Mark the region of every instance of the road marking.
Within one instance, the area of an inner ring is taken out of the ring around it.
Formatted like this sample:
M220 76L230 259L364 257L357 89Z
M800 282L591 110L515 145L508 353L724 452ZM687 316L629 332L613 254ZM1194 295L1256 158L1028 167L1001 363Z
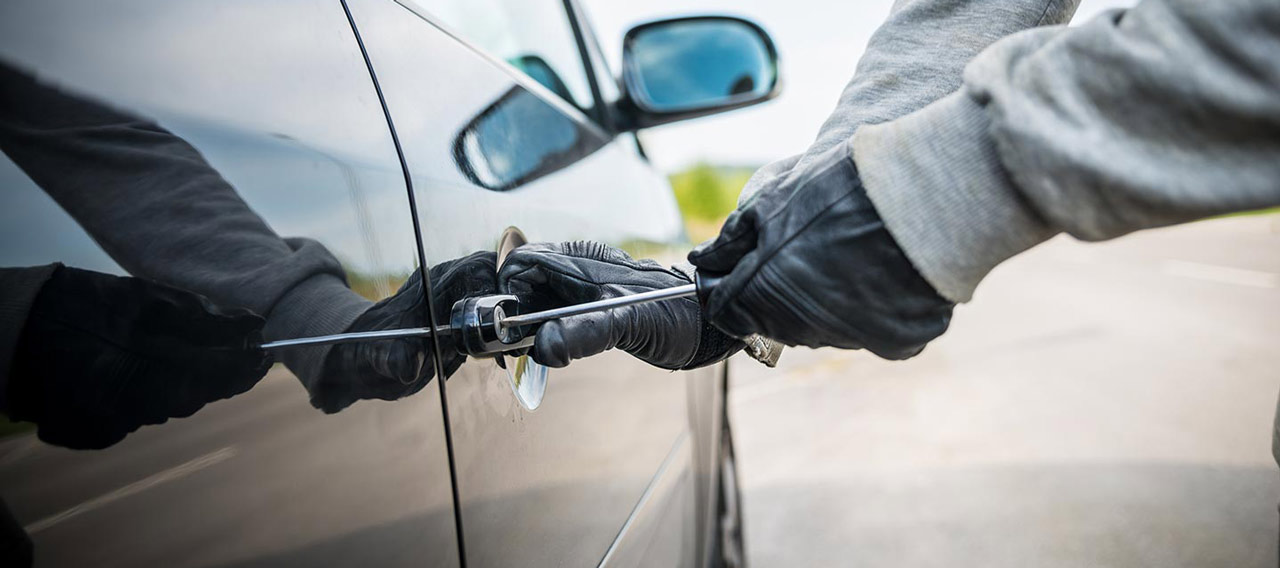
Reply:
M1176 260L1169 260L1161 263L1161 269L1165 274L1214 282L1263 288L1280 288L1280 274L1261 271Z
M125 486L113 491L75 506L62 512L29 524L24 527L28 534L34 534L77 516L104 506L113 502L136 494L166 482L175 480L233 457L238 452L232 447L225 447L218 450Z

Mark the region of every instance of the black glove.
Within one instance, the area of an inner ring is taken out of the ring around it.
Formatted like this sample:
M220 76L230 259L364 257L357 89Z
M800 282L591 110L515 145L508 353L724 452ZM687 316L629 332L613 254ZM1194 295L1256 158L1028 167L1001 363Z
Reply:
M941 297L917 272L887 230L865 192L852 159L848 142L833 148L802 169L792 171L778 184L764 190L730 216L719 237L698 247L688 257L695 266L710 273L727 274L707 299L707 318L726 332L740 337L755 333L790 344L816 347L865 348L886 359L904 359L918 354L926 343L946 331L954 304Z
M322 376L307 386L313 406L327 413L336 413L360 399L396 400L418 392L434 375L431 338L415 337L334 345L326 357ZM432 267L429 272L433 289L432 304L440 324L448 323L452 304L463 297L496 294L496 253L478 252L463 258L451 260ZM368 331L427 326L427 313L420 270L415 272L395 294L378 302L355 320L346 332ZM444 355L443 366L447 377L456 371L466 359L457 352L450 337L442 337L439 343Z
M654 366L671 370L695 368L722 360L742 348L743 344L704 322L696 298L682 298L619 308L547 322L538 329L532 353L535 361L551 367L564 367L574 360L618 347ZM689 275L648 260L637 261L622 251L600 243L578 241L558 244L530 244L516 249L505 261L499 276L503 291L520 297L522 310L527 312L689 284L693 281Z
M59 266L38 293L22 330L10 372L6 413L14 420L35 422L41 441L76 449L100 449L113 445L140 427L191 415L208 403L246 392L262 378L272 362L265 351L252 346L261 343L262 318L246 310L217 308L202 296L139 278L122 277Z

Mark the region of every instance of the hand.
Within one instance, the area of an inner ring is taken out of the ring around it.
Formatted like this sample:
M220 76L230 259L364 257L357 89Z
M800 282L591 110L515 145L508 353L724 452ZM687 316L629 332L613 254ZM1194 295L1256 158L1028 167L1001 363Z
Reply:
M396 400L418 392L434 375L431 338L416 337L334 345L327 356L321 377L308 386L313 406L329 413L335 413L362 399ZM453 303L466 296L495 294L497 289L495 252L481 252L435 265L429 272L433 289L432 304L439 324L447 323ZM415 272L395 294L377 303L356 319L346 332L368 331L427 326L427 312L420 270ZM451 340L442 337L439 345L444 355L443 364L446 377L456 371L466 359L456 351Z
M815 347L865 348L886 359L904 359L918 354L929 341L946 331L954 305L937 294L928 282L922 278L889 234L862 186L847 143L843 143L782 178L780 182L760 192L730 216L717 239L700 245L688 258L700 270L727 275L709 295L706 314L712 323L734 336L757 333L788 344Z
M620 348L652 365L671 370L695 368L721 360L741 349L742 343L720 332L703 321L699 304L693 297L629 306L547 322L538 328L532 353L534 360L549 367L564 367L573 360ZM558 244L532 244L519 247L506 259L499 275L502 291L520 297L522 310L533 311L693 283L691 276L675 269L666 268L651 260L634 260L624 252L600 243L578 241Z
M259 347L264 319L245 310L217 308L202 296L139 278L121 277L60 266L38 293L21 334L10 373L7 410L11 419L34 422L41 441L75 449L100 449L113 445L140 427L190 415L208 403L246 392L264 376L272 360Z

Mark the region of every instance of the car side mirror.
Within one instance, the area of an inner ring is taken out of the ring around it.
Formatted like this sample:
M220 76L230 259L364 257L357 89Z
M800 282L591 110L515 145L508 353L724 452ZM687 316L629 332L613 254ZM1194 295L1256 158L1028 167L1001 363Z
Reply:
M625 95L618 105L624 130L633 130L703 116L756 104L773 98L780 92L777 52L772 40L760 26L740 18L721 16L699 16L656 21L634 27L624 36L622 81Z
M520 86L514 86L486 107L456 134L453 144L453 157L461 173L473 184L495 191L508 191L560 170L603 147L606 140L590 131L538 96Z

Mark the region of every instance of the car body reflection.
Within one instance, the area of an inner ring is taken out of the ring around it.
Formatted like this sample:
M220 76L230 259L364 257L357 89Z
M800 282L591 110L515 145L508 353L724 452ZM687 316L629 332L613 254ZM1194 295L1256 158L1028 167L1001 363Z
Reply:
M0 3L0 57L44 81L155 125L150 134L189 149L204 181L221 179L218 192L189 192L181 202L216 193L222 205L249 210L281 253L299 246L331 260L321 286L360 306L404 298L421 318L449 314L451 302L492 289L495 238L517 225L534 241L598 240L648 256L678 256L688 245L670 185L645 158L632 130L693 115L624 115L627 86L614 82L577 2L556 0L222 0L215 2L16 0ZM620 353L605 354L550 373L547 396L518 401L513 392L541 395L530 375L482 356L461 360L444 340L431 347L437 374L317 399L303 360L272 366L254 388L158 426L146 426L102 451L73 451L44 444L27 432L0 439L0 491L17 527L30 531L40 566L597 566L694 566L716 551L723 440L723 366L671 375ZM142 266L126 261L82 213L67 210L9 154L0 155L0 266L67 265L119 275L190 274L144 253ZM269 319L292 312L302 327L333 322L334 301L281 308L277 295L245 292L284 273L243 248L229 249L247 271L219 287L215 303L251 307ZM217 238L247 226L219 227L220 215L206 214L164 231L144 215L120 226L148 233L143 249L177 249L188 262L222 241L183 236L198 224ZM129 162L115 172L138 183L109 200L125 205L162 197L182 179ZM740 90L758 91L770 78L755 75L728 86L732 108L760 102ZM62 171L93 191L107 185L83 163L68 162ZM268 339L326 334L302 329L268 334ZM279 296L318 284L289 280ZM364 383L367 375L353 371L344 384ZM700 114L730 109L710 104ZM402 294L418 280L417 295Z
M278 364L249 392L207 405L189 417L142 428L105 450L77 452L44 444L29 433L0 440L0 492L20 527L29 527L39 566L187 566L322 565L455 566L460 563L438 380L394 391L395 402L360 399L333 415L316 410L302 376ZM420 265L403 172L368 68L341 3L298 0L263 3L240 0L203 4L126 0L108 6L77 0L0 2L0 57L48 84L150 122L193 149L234 194L223 192L227 206L240 201L275 235L306 240L334 258L332 281L365 304L391 297ZM0 266L42 265L57 261L102 273L152 275L174 267L139 267L122 262L6 153L0 161ZM281 270L261 265L225 287L249 298L218 297L216 304L256 303L255 312L277 303L265 294L244 294L251 286L280 276ZM121 204L146 202L145 182L157 196L178 187L133 162L116 169L138 183L132 196L114 197ZM179 230L157 231L147 246L180 248L185 260L210 248L217 240L182 240ZM82 176L88 190L106 196L89 170L69 166L63 174ZM319 322L332 302L295 310L303 321ZM142 215L129 229L152 230L157 226ZM242 249L234 256L250 267L257 257ZM191 221L218 225L217 215L195 216ZM241 224L214 234L244 230Z
M569 118L546 101L518 85L511 88L466 125L455 139L454 154L458 167L466 178L477 185L496 191L507 191L573 164L604 146L604 141L598 137L589 135L580 123Z

